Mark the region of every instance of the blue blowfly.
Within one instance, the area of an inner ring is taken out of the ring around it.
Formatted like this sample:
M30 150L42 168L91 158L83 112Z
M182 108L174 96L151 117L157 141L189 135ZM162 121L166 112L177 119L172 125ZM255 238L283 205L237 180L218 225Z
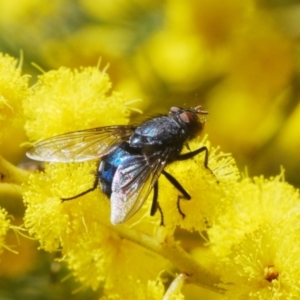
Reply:
M150 214L154 215L158 208L162 214L161 223L163 223L163 215L158 202L158 179L161 174L183 195L178 197L178 209L181 215L184 216L180 209L179 202L180 198L191 199L191 197L178 181L170 174L164 170L165 166L174 161L188 160L201 152L205 152L204 165L208 170L208 149L204 146L194 151L181 154L183 146L190 140L197 136L203 128L205 123L205 116L208 112L201 109L201 105L193 108L187 109L172 106L168 114L152 118L136 126L132 125L108 126L66 133L49 138L35 144L27 153L28 158L40 161L55 162L80 162L89 160L100 159L99 165L94 184L91 188L75 196L68 198L62 198L63 201L74 199L84 195L96 189L99 184L103 192L111 199L111 224L120 224L132 217L141 207L153 188L153 200Z

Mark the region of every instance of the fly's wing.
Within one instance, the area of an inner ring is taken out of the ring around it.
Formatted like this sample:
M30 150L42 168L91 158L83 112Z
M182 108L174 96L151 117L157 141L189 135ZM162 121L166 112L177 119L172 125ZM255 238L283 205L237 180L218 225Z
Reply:
M129 125L124 125L120 126L109 126L71 132L49 138L37 143L27 151L26 155L33 160L53 162L78 162L96 159L104 155L111 149L120 142L126 140L134 131L136 127Z
M110 198L111 204L111 224L118 224L127 220L135 214L140 208L147 198L161 173L164 168L169 155L169 149L155 152L151 157L146 157L143 155L133 155L126 157L118 167L114 176L112 184L112 193Z

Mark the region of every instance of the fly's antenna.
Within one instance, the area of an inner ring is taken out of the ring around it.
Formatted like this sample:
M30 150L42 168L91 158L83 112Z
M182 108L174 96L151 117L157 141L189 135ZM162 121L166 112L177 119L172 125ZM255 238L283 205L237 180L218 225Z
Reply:
M198 107L197 105L194 109L197 114L208 114L208 111L200 109L203 107L200 105Z

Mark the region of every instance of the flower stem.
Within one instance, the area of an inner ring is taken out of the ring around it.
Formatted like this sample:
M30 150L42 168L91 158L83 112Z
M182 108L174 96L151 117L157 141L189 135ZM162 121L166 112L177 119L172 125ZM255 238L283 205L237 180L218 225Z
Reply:
M22 183L26 182L29 175L30 174L26 171L21 169L15 166L9 162L0 155L0 182L3 183L8 183L21 185Z
M183 286L186 281L187 281L188 277L186 274L182 273L181 273L174 279L168 288L164 295L163 300L169 300L173 299L180 293Z
M177 243L171 242L159 243L152 237L142 233L134 229L123 226L116 226L105 224L108 227L117 232L120 236L129 240L139 245L160 255L168 260L178 269L180 273L185 273L188 277L188 282L213 291L219 293L223 293L223 290L216 286L219 283L221 283L220 279L214 274L208 270L197 261L191 256L181 247Z

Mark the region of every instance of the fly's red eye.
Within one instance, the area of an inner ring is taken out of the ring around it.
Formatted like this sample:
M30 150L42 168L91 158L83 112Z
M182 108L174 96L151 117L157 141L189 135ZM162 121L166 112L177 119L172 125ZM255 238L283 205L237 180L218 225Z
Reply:
M187 124L192 122L195 121L194 118L193 114L188 112L183 112L185 113L181 113L179 116L182 121Z
M203 127L203 125L199 120L196 114L188 111L184 111L186 112L182 112L179 116L180 120L186 125L193 134L197 134Z
M189 109L185 109L178 107L171 107L169 111L169 116L190 130L192 134L196 135L204 127L205 119L204 119L200 117L199 119L198 115L204 115L208 113L207 111L201 110L201 106L197 106L197 107Z

